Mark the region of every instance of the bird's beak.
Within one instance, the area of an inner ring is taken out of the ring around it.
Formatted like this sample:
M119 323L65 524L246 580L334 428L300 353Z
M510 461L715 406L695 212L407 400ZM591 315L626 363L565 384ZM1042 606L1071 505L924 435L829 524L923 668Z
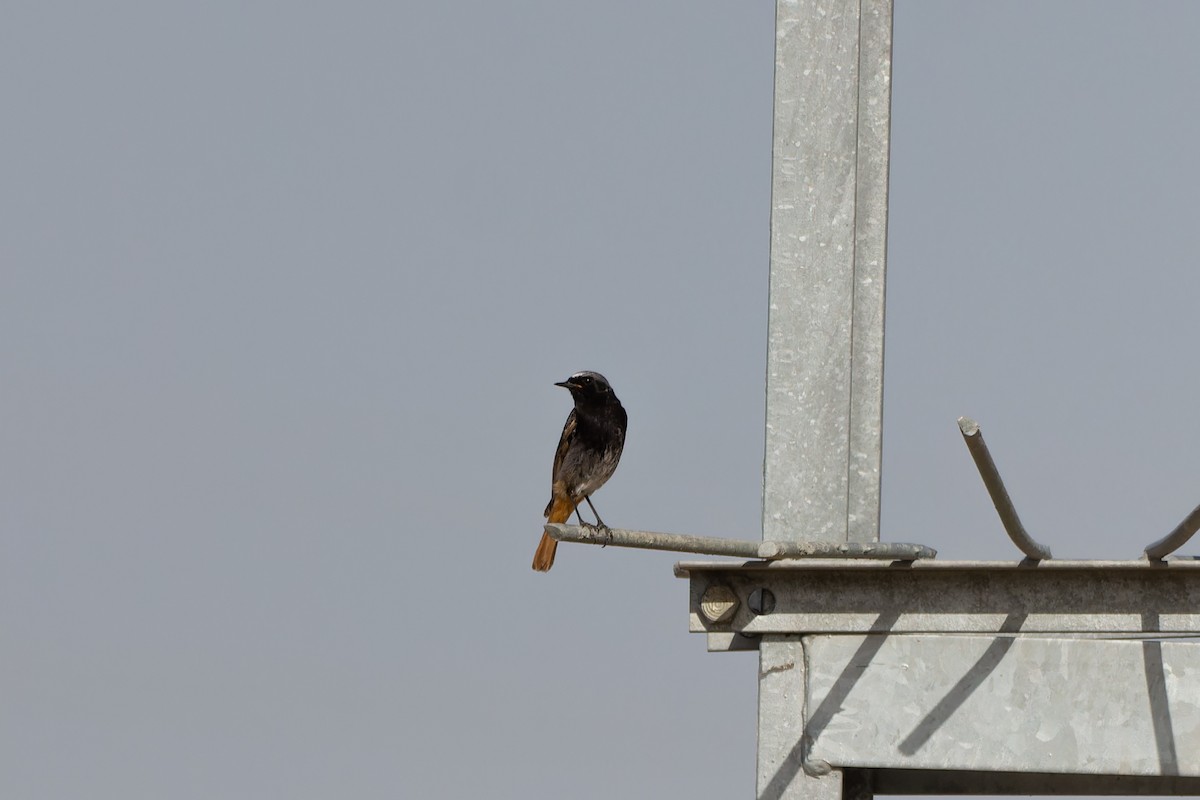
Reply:
M565 388L570 389L576 388L574 384L573 384L568 380L560 382L557 382L553 385Z

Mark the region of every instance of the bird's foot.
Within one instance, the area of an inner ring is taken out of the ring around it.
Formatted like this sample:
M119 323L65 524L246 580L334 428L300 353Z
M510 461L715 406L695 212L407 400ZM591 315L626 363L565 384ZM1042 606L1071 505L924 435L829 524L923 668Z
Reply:
M589 522L581 521L579 527L585 530L593 537L603 535L604 540L601 546L606 547L613 542L613 536L611 531L607 525L602 522L595 524Z

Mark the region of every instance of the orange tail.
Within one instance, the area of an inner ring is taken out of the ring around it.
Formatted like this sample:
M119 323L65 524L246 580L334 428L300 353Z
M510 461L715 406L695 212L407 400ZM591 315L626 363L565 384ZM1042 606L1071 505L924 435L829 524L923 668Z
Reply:
M551 537L548 533L543 533L541 540L538 546L532 563L532 567L535 571L546 572L553 566L558 542Z
M533 559L532 566L535 571L546 572L553 566L558 542L547 533L543 533ZM548 523L562 523L568 520L576 505L556 491L545 513Z

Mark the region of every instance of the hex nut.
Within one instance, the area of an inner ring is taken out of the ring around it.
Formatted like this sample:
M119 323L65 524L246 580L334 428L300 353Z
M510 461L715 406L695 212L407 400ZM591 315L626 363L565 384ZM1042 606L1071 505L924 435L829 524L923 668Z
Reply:
M735 593L728 586L718 585L712 585L706 588L700 603L700 610L705 619L712 623L724 622L732 618L738 607L739 601Z

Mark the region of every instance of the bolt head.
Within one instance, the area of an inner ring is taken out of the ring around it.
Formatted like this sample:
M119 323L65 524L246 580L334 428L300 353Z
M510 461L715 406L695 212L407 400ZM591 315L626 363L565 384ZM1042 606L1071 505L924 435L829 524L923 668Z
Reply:
M738 607L739 601L735 593L726 586L718 585L711 585L705 591L700 602L700 610L703 617L711 623L717 623L726 621L732 618Z

